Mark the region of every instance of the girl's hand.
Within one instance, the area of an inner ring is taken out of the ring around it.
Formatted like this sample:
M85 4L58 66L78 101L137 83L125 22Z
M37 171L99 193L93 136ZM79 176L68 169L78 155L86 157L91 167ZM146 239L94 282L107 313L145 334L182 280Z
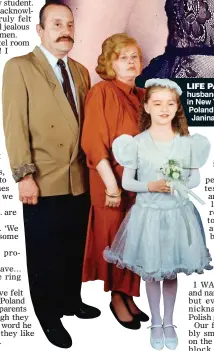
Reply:
M110 207L119 207L121 200L121 195L120 195L116 197L111 197L107 195L106 194L106 199L105 206Z
M161 180L150 182L148 184L148 190L151 192L162 192L160 193L164 192L167 193L171 192L171 189L167 184L166 180L162 179Z

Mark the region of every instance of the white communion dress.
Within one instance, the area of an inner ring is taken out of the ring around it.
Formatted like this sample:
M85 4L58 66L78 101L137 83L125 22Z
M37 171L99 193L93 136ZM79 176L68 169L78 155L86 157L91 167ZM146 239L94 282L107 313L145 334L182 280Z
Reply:
M148 130L134 137L123 135L113 141L113 153L118 163L125 167L124 176L128 170L136 170L136 181L133 177L128 179L126 174L126 190L137 191L136 202L130 210L121 225L112 244L111 248L107 247L104 251L104 257L108 262L117 264L119 268L127 268L141 276L146 281L159 281L165 279L175 279L178 272L183 272L188 275L194 272L201 273L211 260L210 256L203 239L201 226L194 210L194 206L188 195L174 191L170 193L149 192L147 186L148 182L165 178L160 169L170 160L176 161L182 168L182 179L176 182L185 185L187 190L198 185L200 180L198 169L206 163L210 150L210 144L207 138L198 134L191 136L181 136L177 134L171 142L154 142Z

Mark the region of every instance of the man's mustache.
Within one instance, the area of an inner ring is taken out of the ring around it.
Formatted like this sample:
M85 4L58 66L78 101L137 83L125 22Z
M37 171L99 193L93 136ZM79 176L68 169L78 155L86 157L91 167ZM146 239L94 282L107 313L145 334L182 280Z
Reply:
M74 39L72 37L68 36L63 36L59 37L56 41L57 42L59 42L64 39L67 39L73 43L74 43Z

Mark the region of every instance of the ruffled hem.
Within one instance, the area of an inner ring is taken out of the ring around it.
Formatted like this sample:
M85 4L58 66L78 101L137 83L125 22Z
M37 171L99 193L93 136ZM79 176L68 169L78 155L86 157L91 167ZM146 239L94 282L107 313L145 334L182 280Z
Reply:
M118 256L112 253L109 247L108 247L104 250L103 255L104 259L109 263L115 264L118 268L122 269L126 268L139 275L143 280L148 281L161 281L165 279L169 279L172 280L176 278L177 277L177 273L183 273L187 275L191 275L193 273L202 274L204 273L204 269L212 260L212 259L209 254L209 252L207 249L207 257L206 257L201 261L203 261L200 266L201 267L195 268L197 269L190 268L181 263L181 264L176 266L176 265L171 269L170 270L166 270L163 268L159 269L158 271L154 272L147 273L142 266L136 265L131 264L127 262L123 262Z

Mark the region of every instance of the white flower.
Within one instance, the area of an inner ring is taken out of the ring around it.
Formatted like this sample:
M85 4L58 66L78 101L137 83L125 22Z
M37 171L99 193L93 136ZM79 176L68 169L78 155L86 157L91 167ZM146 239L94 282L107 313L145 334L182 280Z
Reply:
M164 174L167 176L170 175L170 168L167 168L167 166L164 170Z
M182 173L183 169L182 168L178 162L174 160L169 160L167 164L166 162L160 169L161 173L169 180L171 179L174 180L178 180L182 178Z
M179 166L174 166L176 165L172 166L172 170L176 172L180 172L180 170L181 170Z
M172 178L175 180L179 179L180 175L180 173L175 171L172 173Z

